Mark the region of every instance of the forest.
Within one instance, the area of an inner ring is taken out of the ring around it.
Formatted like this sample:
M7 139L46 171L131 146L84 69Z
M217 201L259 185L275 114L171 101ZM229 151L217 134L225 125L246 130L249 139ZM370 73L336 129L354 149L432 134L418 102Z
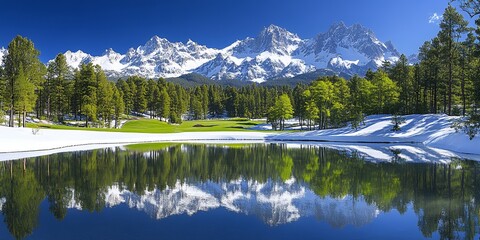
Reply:
M200 119L229 117L264 118L276 129L284 129L286 119L295 117L307 129L322 129L350 125L355 128L361 125L365 116L372 114L442 114L465 116L462 126L470 126L475 135L480 129L480 33L480 13L477 1L459 1L461 8L471 19L466 19L456 8L450 5L445 9L437 36L419 47L419 63L409 63L405 55L401 55L396 63L385 61L377 71L368 70L365 77L353 76L349 79L333 76L321 77L306 85L298 83L295 87L285 86L266 86L255 84L240 87L213 85L183 86L169 82L164 79L149 79L137 76L110 81L101 68L90 63L83 64L77 69L69 69L64 54L58 54L55 59L46 65L39 61L39 52L32 41L22 36L15 37L8 46L8 51L3 60L4 66L0 68L0 122L10 126L25 126L27 117L31 115L58 123L64 123L68 120L84 121L85 127L118 127L118 120L133 115L147 116L171 123L180 123L186 119Z

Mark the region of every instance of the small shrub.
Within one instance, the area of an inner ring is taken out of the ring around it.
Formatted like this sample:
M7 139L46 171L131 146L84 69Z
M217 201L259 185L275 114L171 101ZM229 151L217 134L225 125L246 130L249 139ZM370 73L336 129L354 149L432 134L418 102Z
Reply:
M32 133L33 135L37 135L38 134L40 129L39 128L38 126L34 126L36 127L32 128Z
M458 132L461 131L467 134L468 135L470 140L472 140L476 135L480 133L480 115L476 114L471 114L473 115L468 115L467 117L461 118L454 120L451 126L453 128Z
M401 129L400 125L406 122L405 118L404 118L401 116L396 114L392 116L392 125L393 123L392 131L397 132L401 130Z
M352 129L358 130L359 127L365 125L365 118L363 114L364 113L359 113L354 115L351 121L351 125Z

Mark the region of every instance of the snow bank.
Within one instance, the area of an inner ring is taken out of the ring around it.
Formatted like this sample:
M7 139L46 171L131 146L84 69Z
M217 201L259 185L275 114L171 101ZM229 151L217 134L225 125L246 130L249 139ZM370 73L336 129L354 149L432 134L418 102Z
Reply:
M16 128L0 127L0 153L6 153L30 151L39 151L78 146L109 144L120 144L150 142L187 141L213 141L217 140L228 141L263 141L268 134L257 132L200 132L161 134L131 133L104 132L73 130L58 130L40 129L37 134L33 134L32 129L26 128Z
M480 154L480 136L479 136L470 141L467 135L461 132L456 132L450 127L452 123L458 117L452 117L445 115L431 114L425 115L412 115L404 116L406 122L401 125L401 130L397 132L392 131L393 126L390 115L375 115L367 117L363 126L356 130L350 127L294 133L285 133L271 136L267 139L277 141L315 141L332 142L355 143L419 143L429 147L448 150L460 153L473 154Z

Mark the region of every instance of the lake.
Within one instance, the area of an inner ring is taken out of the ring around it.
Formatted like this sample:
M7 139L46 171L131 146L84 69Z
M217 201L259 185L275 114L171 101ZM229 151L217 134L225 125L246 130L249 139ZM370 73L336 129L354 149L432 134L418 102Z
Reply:
M425 157L415 159L405 157L400 150L391 150L391 159L381 160L366 156L356 151L305 144L294 145L284 144L178 144L146 144L62 153L18 160L0 162L0 208L1 212L0 239L392 239L479 239L480 191L480 162L462 159Z

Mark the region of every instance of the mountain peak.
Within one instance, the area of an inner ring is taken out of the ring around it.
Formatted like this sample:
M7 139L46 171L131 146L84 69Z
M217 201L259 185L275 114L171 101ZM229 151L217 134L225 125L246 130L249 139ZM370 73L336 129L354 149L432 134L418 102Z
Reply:
M259 38L267 36L273 36L278 38L279 37L286 36L294 38L298 38L298 36L297 35L290 32L284 28L278 26L273 24L272 24L267 27L264 28L260 33L257 38Z
M273 24L268 25L270 26L264 28L264 31L271 33L280 32L288 32L287 30L283 28Z
M262 30L258 36L254 39L252 39L254 46L252 46L253 51L258 53L266 51L277 54L282 55L287 55L297 48L301 40L297 35L292 33L285 29L278 26L272 24Z
M149 41L159 41L163 39L161 38L157 35L153 35L155 36L151 37Z
M189 38L186 44L189 45L197 45L197 43L190 39Z
M329 29L329 32L333 32L338 30L347 29L347 27L343 21L338 21L340 22L337 22L331 25Z
M119 54L112 49L113 48L109 48L105 50L104 55L108 55Z
M158 46L162 45L166 43L170 43L166 38L162 38L156 35L152 37L145 45L145 46L150 45L154 45Z
M64 53L66 54L71 54L69 55L74 54L78 55L83 54L87 54L85 53L81 50L78 50L75 52L69 50Z
M331 27L332 28L345 27L346 29L346 25L343 21L340 21L333 23Z
M325 70L341 75L363 75L368 68L375 68L385 59L395 59L399 55L390 41L384 43L377 39L371 30L359 24L348 26L341 21L332 25L327 32L318 34L315 38L303 40L293 33L283 28L273 24L263 27L256 37L249 37L238 41L220 50L201 45L190 39L185 42L172 42L156 35L151 38L143 45L136 48L131 48L123 55L117 53L112 49L107 49L103 56L92 56L79 50L75 52L67 51L66 55L68 64L76 69L81 63L92 62L109 71L109 77L122 77L136 75L147 77L176 77L188 73L199 73L214 79L231 79L265 81L264 80L297 75L315 71Z

